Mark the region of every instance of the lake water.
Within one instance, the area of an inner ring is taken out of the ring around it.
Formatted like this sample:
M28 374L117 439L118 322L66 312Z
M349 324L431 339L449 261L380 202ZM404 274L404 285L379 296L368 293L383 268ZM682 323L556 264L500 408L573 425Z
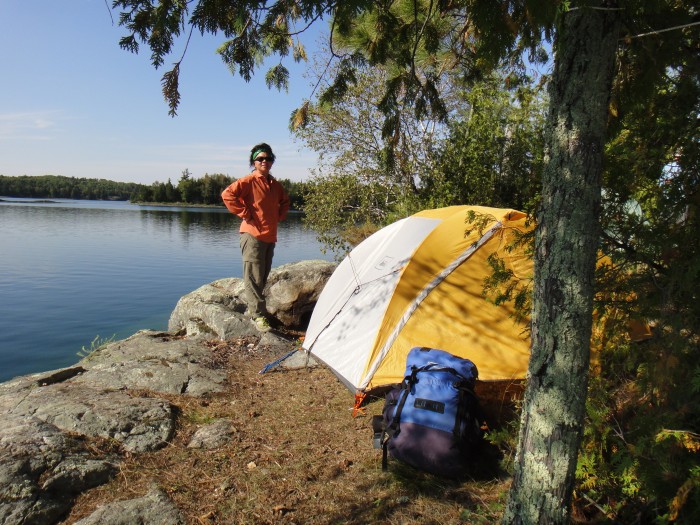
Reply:
M165 330L170 315L180 297L205 284L224 277L242 277L242 271L238 239L239 220L224 209L163 207L144 207L122 202L82 201L52 199L52 203L27 202L23 199L2 198L9 202L0 202L0 382L24 374L45 371L72 365L80 358L76 354L83 347L89 348L94 338L121 340L141 329ZM303 227L300 216L291 214L281 225L273 266L309 259L333 260L332 254L323 254L313 232Z

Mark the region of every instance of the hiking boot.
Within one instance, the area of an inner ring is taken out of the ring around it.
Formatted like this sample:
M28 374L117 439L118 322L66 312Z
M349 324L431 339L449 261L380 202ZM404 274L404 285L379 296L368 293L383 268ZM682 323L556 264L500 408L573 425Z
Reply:
M270 324L266 318L261 316L254 319L253 320L254 323L257 329L262 332L266 332L270 330L271 330L271 328Z

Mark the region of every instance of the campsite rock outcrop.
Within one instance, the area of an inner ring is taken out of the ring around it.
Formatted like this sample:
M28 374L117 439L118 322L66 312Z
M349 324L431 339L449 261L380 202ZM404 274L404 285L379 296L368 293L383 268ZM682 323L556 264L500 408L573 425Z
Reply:
M241 279L233 278L224 278L205 285L182 297L178 302L169 320L168 330L172 332L184 332L190 337L200 336L227 339L235 336L256 335L257 330L244 315L246 307L243 297L244 289ZM336 266L334 263L320 260L312 260L288 264L272 269L267 283L266 292L268 311L285 326L298 328L305 326L321 291Z
M19 377L0 385L0 517L0 523L8 525L49 524L59 522L70 509L77 494L108 481L119 469L121 451L135 454L155 450L166 445L176 433L175 408L169 400L174 395L199 397L224 390L227 379L225 371L218 366L207 343L211 339L233 339L249 336L276 357L295 348L291 339L273 331L261 335L243 315L242 285L239 279L223 279L204 286L181 299L171 317L168 332L143 330L126 339L108 344L69 368ZM335 265L322 261L305 261L273 269L269 283L270 309L282 322L291 326L302 326ZM165 494L156 489L144 497L99 509L79 523L126 523L122 518L127 514L140 523L183 523L182 518ZM194 436L191 447L215 447L219 441L235 430L222 421ZM147 516L169 517L167 521L153 521ZM95 450L112 451L97 454Z

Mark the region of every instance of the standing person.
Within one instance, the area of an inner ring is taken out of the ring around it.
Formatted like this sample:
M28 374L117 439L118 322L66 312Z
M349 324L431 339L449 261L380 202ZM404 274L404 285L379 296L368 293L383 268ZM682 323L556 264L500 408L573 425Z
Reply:
M285 219L290 205L288 194L283 187L272 175L270 171L275 160L275 156L269 144L261 143L251 148L250 166L254 168L253 172L235 181L222 192L222 199L229 211L241 218L240 238L243 266L243 277L245 289L245 298L248 306L247 313L253 320L257 328L262 331L268 331L270 327L264 294L264 289L271 269L279 222Z

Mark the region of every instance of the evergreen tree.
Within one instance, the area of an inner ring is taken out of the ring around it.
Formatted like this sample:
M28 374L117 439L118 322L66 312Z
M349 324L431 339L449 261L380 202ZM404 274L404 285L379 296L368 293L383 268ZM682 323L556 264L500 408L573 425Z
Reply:
M542 166L545 105L542 87L525 84L508 88L507 76L495 75L464 88L463 99L466 103L449 120L449 135L436 154L435 166L423 189L424 200L432 207L466 204L509 207L521 210L531 210L538 192Z
M164 202L172 203L176 202L180 202L181 197L178 189L174 187L170 179L168 179L164 186Z

